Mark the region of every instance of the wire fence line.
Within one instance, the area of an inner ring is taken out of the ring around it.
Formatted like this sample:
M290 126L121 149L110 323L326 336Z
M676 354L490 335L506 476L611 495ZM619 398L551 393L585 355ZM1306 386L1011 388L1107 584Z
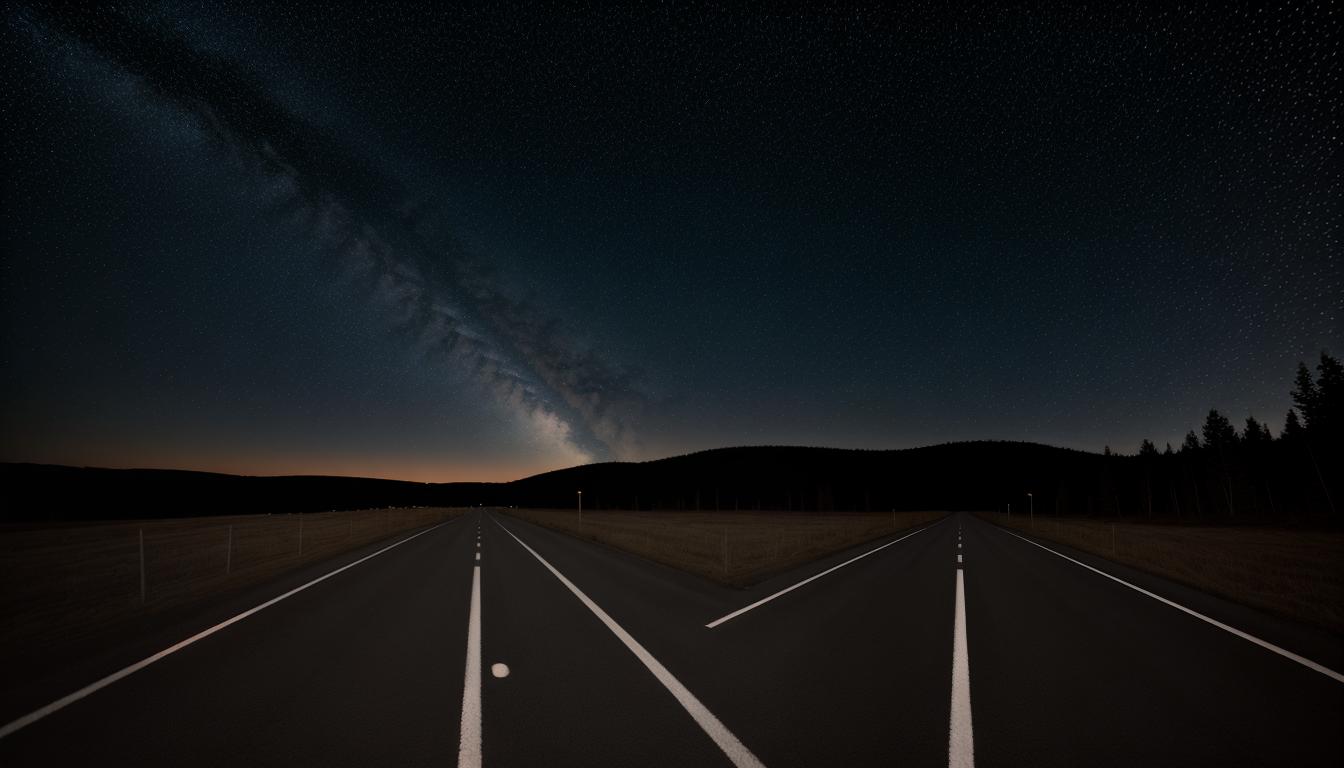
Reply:
M143 615L265 580L284 572L405 531L445 521L466 512L462 509L418 507L359 510L304 514L247 515L89 523L0 526L0 653L77 641Z

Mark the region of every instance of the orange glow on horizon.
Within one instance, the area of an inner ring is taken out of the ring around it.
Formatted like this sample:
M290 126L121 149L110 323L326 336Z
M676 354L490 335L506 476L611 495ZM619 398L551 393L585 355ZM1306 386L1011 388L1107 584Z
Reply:
M121 453L114 456L87 454L66 457L52 456L8 460L120 469L170 469L256 476L316 475L385 479L418 482L506 482L569 466L556 464L496 464L446 459L377 457L348 457L248 456L156 455L152 453L135 459Z

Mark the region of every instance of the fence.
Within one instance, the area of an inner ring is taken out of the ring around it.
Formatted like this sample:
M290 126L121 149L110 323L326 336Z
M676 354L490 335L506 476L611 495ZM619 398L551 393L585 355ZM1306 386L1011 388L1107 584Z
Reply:
M392 508L307 514L255 515L39 526L0 526L0 653L75 642L140 615L264 580L290 569L412 529L445 521L465 511L441 508Z

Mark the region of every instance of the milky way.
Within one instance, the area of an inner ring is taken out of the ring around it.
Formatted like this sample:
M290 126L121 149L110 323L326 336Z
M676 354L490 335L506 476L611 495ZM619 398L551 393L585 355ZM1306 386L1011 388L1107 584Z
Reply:
M415 215L404 191L389 177L363 165L329 137L296 116L228 62L195 52L184 40L165 35L160 27L142 26L116 12L67 9L57 14L24 15L36 33L84 46L135 79L148 96L189 114L200 128L259 178L259 194L297 220L334 260L344 278L360 282L398 334L426 355L440 355L471 375L494 398L526 420L530 429L562 447L579 450L576 458L589 460L629 452L634 443L632 422L642 403L629 378L607 361L568 344L558 323L505 296L490 271Z
M179 6L146 2L90 12L11 3L2 28L4 161L2 459L75 463L148 464L263 472L322 471L436 479L503 478L591 459L647 458L730 444L803 444L884 449L964 439L1023 439L1092 450L1179 441L1211 408L1281 426L1295 364L1344 349L1344 273L1339 262L1339 13L1329 4L1099 8L923 5L751 13L688 4L651 10L381 5L358 8Z

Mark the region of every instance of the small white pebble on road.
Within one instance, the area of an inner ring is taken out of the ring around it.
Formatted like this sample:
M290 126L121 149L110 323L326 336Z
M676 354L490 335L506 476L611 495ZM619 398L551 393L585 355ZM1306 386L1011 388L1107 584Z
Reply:
M491 667L491 672L494 677L499 678L503 678L508 676L510 671L508 666L503 663L494 663Z

